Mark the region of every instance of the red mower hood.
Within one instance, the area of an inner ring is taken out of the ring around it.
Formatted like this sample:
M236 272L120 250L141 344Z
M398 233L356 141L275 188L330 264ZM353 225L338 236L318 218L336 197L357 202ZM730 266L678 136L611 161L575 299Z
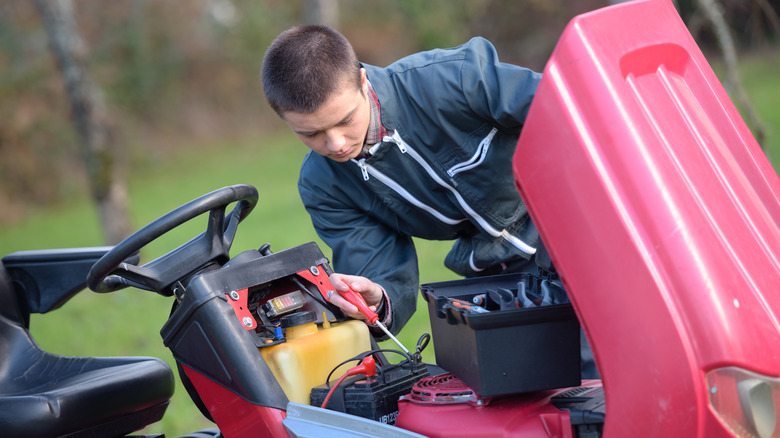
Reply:
M669 1L649 0L622 4L579 16L569 24L549 61L518 144L513 164L518 187L561 275L594 350L605 387L608 408L605 432L617 436L717 436L732 419L709 406L718 388L707 384L707 373L732 366L770 378L780 378L780 180ZM773 397L777 405L778 392L776 384Z

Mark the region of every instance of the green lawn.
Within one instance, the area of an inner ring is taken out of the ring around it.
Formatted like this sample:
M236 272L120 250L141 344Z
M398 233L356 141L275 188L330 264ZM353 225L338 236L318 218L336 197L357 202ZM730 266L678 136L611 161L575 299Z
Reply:
M766 137L763 146L766 153L776 170L780 167L780 77L777 73L780 69L780 49L752 55L741 60L740 75L746 91L766 128Z
M286 131L279 134L190 146L156 160L141 160L129 171L133 221L136 229L191 199L220 187L238 183L249 183L259 188L260 198L257 209L241 224L232 254L269 242L275 251L311 241L317 241L327 256L329 251L318 239L297 196L296 184L298 167L305 148ZM46 315L33 315L31 331L44 348L55 353L70 355L144 355L161 357L173 364L170 354L162 345L159 331L169 312L172 300L139 290L127 290L102 296L87 291L80 294L62 308ZM41 209L23 222L0 230L0 251L4 254L18 250L102 245L94 209L87 198L72 199L55 209ZM774 56L760 56L743 59L743 76L746 87L768 127L767 154L776 164L780 159L780 80L776 74L779 66ZM149 433L162 431L172 438L210 425L199 413L179 385L166 418L149 429ZM456 277L441 266L450 243L418 241L422 282L448 280ZM205 220L195 220L166 236L142 254L143 261L147 261L184 242L205 228ZM400 337L405 346L412 347L421 333L430 331L424 301L420 300L420 309ZM425 358L432 361L432 347Z

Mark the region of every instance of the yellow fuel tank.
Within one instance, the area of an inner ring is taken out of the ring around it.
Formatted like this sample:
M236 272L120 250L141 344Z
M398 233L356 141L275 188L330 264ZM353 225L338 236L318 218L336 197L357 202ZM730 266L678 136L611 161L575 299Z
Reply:
M287 342L258 349L290 401L302 404L310 404L310 394L313 387L324 384L328 375L337 365L346 360L371 349L369 329L363 321L351 320L339 323L330 323L326 322L319 326L313 322L286 328ZM334 373L331 379L334 381L356 363L343 367Z

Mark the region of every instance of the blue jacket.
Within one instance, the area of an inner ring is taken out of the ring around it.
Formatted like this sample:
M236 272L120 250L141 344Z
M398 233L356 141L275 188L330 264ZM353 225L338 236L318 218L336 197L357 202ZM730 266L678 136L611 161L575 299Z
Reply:
M539 242L537 232L515 187L511 165L514 149L541 75L524 68L499 62L495 49L486 39L475 38L460 47L428 51L406 57L385 68L363 65L380 102L382 124L392 133L374 148L369 158L340 163L310 151L303 161L299 180L299 192L318 234L333 251L332 261L335 272L365 276L384 287L392 305L392 332L397 333L415 311L419 276L412 236L432 240L456 240L445 260L445 266L465 277L504 262L530 258Z

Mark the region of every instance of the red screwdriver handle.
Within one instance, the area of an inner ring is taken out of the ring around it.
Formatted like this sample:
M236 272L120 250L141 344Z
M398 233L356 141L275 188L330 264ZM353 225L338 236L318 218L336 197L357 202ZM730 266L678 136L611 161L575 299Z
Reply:
M338 291L338 293L350 303L357 307L358 311L365 316L370 324L375 324L378 320L378 315L374 312L369 309L365 301L361 295L350 288L348 291Z

